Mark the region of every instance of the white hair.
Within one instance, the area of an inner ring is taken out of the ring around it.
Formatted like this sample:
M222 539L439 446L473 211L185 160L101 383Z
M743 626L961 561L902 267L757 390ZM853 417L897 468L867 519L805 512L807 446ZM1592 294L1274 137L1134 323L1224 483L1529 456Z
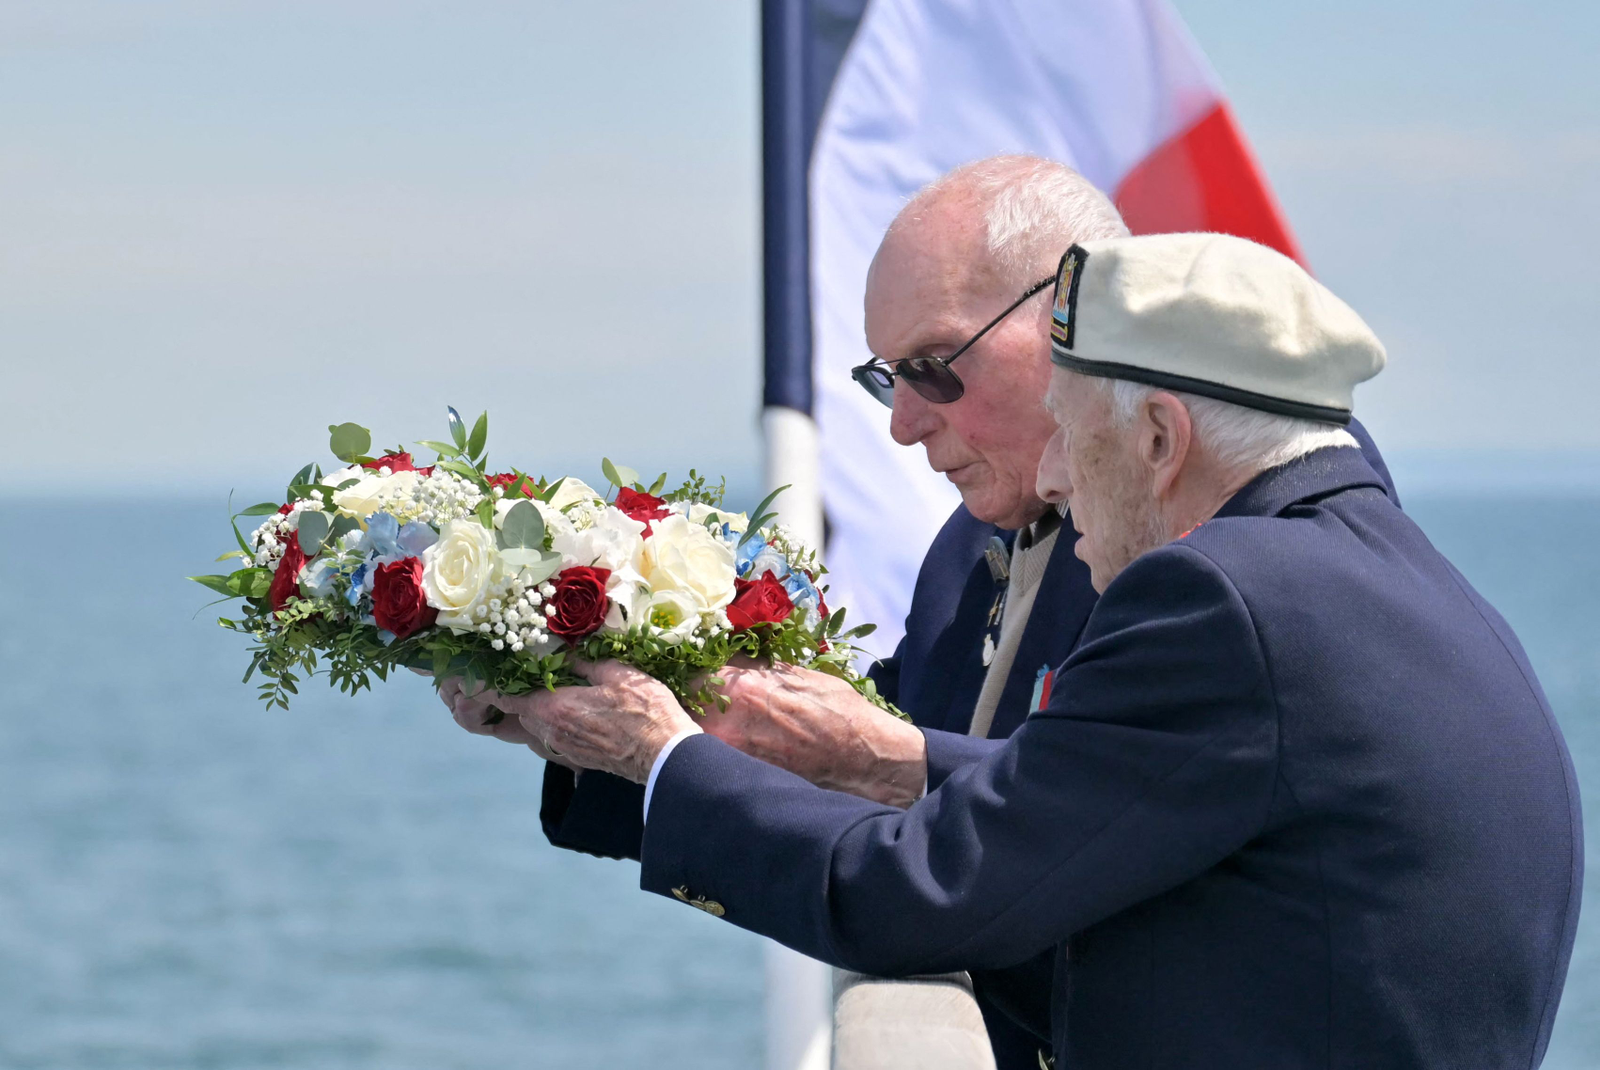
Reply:
M987 250L1000 274L1014 286L1026 286L1053 272L1064 251L1073 243L1128 236L1129 231L1111 200L1078 172L1061 163L1035 156L1005 155L979 160L956 168L917 191L895 221L920 218L920 209L941 195L958 191L970 193L984 209Z
M1273 414L1186 392L1169 391L1185 405L1192 421L1194 437L1226 467L1237 470L1250 469L1258 472L1274 468L1320 449L1335 446L1358 446L1356 439L1343 428L1316 421ZM1131 425L1140 404L1155 392L1155 388L1131 381L1100 378L1102 393L1109 398L1114 419L1124 428Z

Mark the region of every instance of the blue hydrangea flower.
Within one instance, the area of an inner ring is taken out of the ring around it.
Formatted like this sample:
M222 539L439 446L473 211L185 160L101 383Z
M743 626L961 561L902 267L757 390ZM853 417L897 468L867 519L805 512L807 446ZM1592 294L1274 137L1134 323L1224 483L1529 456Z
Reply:
M767 549L768 545L758 532L750 532L736 549L736 574L742 578L747 578L756 556L763 550Z
M400 550L398 542L400 526L396 518L386 513L376 513L367 519L366 544L369 556L373 558L398 556Z
M431 526L419 522L406 523L400 530L396 542L402 557L418 557L428 548L437 542L438 536Z
M814 585L804 573L792 570L783 580L783 584L795 605L810 610L816 610L820 604L820 594Z
M350 585L346 593L347 602L354 608L359 608L360 602L366 591L366 581L371 568L369 564L364 563L355 569L350 578Z
M329 597L335 593L334 581L339 574L337 565L324 556L320 556L304 568L301 577L302 585L312 597L319 598Z

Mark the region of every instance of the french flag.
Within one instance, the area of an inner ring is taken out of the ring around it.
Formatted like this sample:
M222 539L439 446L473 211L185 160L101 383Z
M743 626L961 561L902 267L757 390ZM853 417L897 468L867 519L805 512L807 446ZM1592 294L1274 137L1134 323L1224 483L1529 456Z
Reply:
M849 606L851 619L877 622L880 629L862 645L878 655L893 653L920 563L935 533L960 501L953 487L927 467L921 450L899 447L890 439L888 412L852 381L848 369L871 358L862 332L866 268L888 224L916 189L960 164L996 154L1024 153L1065 162L1112 195L1134 233L1209 230L1245 236L1300 259L1300 252L1202 52L1167 0L763 0L765 430L768 486L791 486L779 503L787 523L819 546L825 531L830 603ZM825 1066L828 1004L820 981L775 950L769 969L769 1068Z
M848 369L869 359L862 328L865 274L879 240L901 205L921 186L960 164L1000 153L1030 153L1067 163L1112 195L1134 233L1210 230L1245 236L1300 259L1301 254L1200 48L1167 0L766 0L763 11L766 392L769 482L796 488L779 503L800 530L821 537L817 511L826 516L830 599L880 627L866 644L881 656L894 651L922 555L959 500L952 486L927 468L921 450L898 447L888 436L888 413L851 381Z

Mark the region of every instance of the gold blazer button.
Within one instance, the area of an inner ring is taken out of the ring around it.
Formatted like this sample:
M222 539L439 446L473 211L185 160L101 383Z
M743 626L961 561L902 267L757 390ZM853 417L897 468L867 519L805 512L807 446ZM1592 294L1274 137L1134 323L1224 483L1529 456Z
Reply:
M672 889L672 894L681 901L716 917L724 917L726 912L722 904L713 900L707 899L703 896L691 896L688 886L680 886Z

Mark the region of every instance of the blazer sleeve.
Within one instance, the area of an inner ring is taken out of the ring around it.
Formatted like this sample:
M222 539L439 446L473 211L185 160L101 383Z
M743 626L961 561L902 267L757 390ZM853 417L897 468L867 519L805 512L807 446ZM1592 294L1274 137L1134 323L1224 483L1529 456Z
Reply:
M643 786L612 775L590 770L577 778L569 769L554 763L546 763L540 817L544 833L554 846L602 857L635 860L639 859L643 824Z
M1264 827L1276 780L1277 722L1266 666L1247 607L1226 576L1208 558L1179 542L1141 557L1108 588L1047 706L986 758L953 771L943 784L905 812L821 789L702 735L683 740L659 773L644 837L641 885L648 891L720 904L726 919L832 964L885 976L1014 965L1098 921L1185 882L1232 853Z
M897 704L900 700L900 674L907 641L903 637L898 644L894 654L888 658L878 660L871 665L866 675L873 680L878 691L888 702Z
M1002 739L992 739L928 728L922 728L927 748L928 790L932 791L942 785L952 773L965 766L982 760L1002 748L1006 742Z

